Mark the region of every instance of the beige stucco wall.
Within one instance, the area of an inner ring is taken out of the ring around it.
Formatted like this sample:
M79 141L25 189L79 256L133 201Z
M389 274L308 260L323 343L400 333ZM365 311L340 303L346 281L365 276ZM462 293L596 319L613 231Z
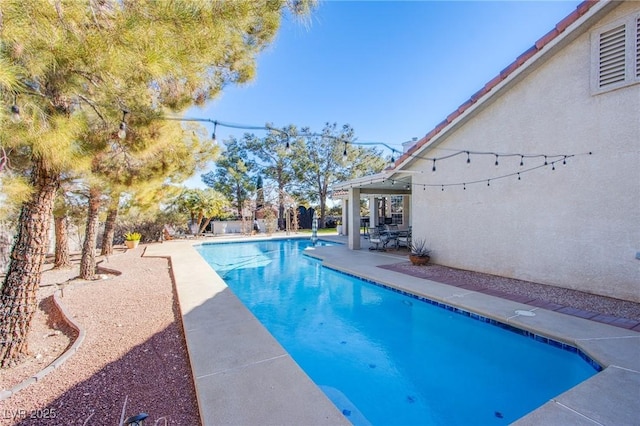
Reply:
M543 163L544 159L525 159L525 167L519 167L520 157L499 157L500 164L496 169L494 156L471 156L471 164L467 167L465 155L437 162L437 173L431 174L431 161L417 160L406 169L423 170L423 174L413 174L412 221L415 236L427 238L433 251L433 259L436 263L570 288L640 302L640 262L635 255L640 251L640 84L593 96L590 89L590 30L640 9L640 2L630 2L617 8L514 85L439 143L435 149L421 152L424 157L442 156L457 150L492 151L505 153L578 154L563 167L559 162L553 172L550 166L531 171L525 170ZM477 180L484 182L463 187L427 187L425 192L421 185L471 182ZM521 181L514 177L492 180L488 187L486 180L521 171Z

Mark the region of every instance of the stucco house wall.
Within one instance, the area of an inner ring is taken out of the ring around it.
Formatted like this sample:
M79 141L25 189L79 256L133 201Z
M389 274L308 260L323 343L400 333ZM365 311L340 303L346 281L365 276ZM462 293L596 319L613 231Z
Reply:
M573 38L555 46L549 56L520 74L491 97L491 101L448 126L435 142L405 164L402 169L423 172L413 174L412 221L415 237L425 237L433 251L433 261L440 264L543 283L640 302L640 201L640 83L594 95L591 89L591 33L595 29L640 10L640 2L626 2L587 27L575 32ZM562 161L533 170L528 169L544 164L544 158L524 158L524 166L520 166L521 157L498 156L499 166L495 166L496 157L492 155L470 155L471 163L467 166L465 154L437 162L436 174L431 173L433 163L425 157L439 157L459 150L531 154L570 155L563 167ZM480 180L480 183L446 186Z

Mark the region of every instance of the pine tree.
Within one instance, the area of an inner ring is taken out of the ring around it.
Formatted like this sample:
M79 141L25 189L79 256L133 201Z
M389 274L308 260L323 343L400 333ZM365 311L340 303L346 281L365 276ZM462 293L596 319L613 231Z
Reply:
M326 203L330 187L333 183L379 172L384 168L385 163L380 153L376 149L359 147L350 143L354 141L354 130L347 124L339 128L334 124L326 123L320 135L307 138L293 145L293 166L299 186L296 191L311 200L320 203L319 227L324 228L326 212ZM301 133L307 133L306 128Z
M283 9L288 6L294 13L306 13L312 5L313 1L232 1L210 2L191 1L173 2L143 0L122 2L117 0L56 2L44 0L5 0L0 5L0 71L0 89L0 99L4 110L19 111L20 122L12 123L6 113L0 115L1 164L22 167L25 176L29 176L32 192L21 208L19 226L7 274L2 287L0 315L0 363L4 367L14 364L27 354L27 332L36 307L36 293L40 280L48 242L51 212L62 174L66 170L90 170L95 153L103 150L101 144L117 146L121 138L118 133L124 109L148 121L162 117L167 108L178 111L195 103L200 104L217 95L225 85L248 81L255 74L255 56L275 37Z

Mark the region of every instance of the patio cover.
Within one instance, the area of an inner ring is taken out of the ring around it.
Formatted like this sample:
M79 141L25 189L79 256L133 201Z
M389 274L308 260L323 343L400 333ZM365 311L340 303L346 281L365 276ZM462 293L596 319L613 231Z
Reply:
M392 195L411 195L412 191L412 179L411 172L392 170L387 170L380 173L334 184L332 187L332 199L342 199L342 208L343 228L348 236L348 245L350 249L356 250L360 249L360 232L359 234L361 220L360 211L360 199L362 195L369 197L384 197Z

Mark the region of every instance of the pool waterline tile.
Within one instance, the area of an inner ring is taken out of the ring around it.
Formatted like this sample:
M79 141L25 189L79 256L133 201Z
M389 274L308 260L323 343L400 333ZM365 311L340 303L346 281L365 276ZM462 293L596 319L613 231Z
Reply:
M324 267L345 275L360 279L366 282L389 290L440 308L477 320L532 339L542 343L551 345L559 349L573 353L577 353L595 370L599 372L603 370L602 366L578 348L572 345L541 335L532 332L516 326L463 309L445 303L412 293L402 289L385 284L347 272L329 266L323 265Z

